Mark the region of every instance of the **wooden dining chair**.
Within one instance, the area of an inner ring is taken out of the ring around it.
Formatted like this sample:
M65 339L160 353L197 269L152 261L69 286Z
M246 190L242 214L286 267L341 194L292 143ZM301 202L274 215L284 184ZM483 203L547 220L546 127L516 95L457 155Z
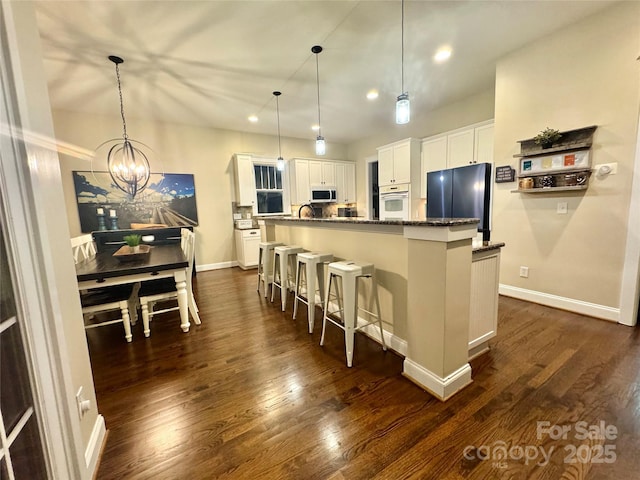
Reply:
M137 292L140 287L140 284L128 284L80 291L80 296L85 329L89 329L116 323L123 323L127 343L132 341L131 325L136 323L137 317ZM74 260L76 264L83 261L89 260L97 253L91 233L72 238L71 243ZM94 321L96 315L116 310L120 311L120 318L101 321Z
M150 323L153 317L159 314L178 310L179 308L173 301L177 302L177 290L174 278L166 278L157 280L147 281L143 282L139 292L139 299L143 323L143 330L146 337L150 337ZM192 286L192 276L194 265L195 241L195 233L187 229L181 229L181 243L185 257L188 261L188 265L186 273L186 280L187 296L189 304L189 312L193 318L194 322L199 325L201 322L193 295ZM153 308L159 303L163 303L171 301L172 305L168 307L156 310Z

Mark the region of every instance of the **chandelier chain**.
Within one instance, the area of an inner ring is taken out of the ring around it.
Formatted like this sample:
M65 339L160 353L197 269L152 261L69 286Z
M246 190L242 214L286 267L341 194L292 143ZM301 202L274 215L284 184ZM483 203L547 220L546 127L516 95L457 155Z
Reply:
M121 116L123 124L123 137L126 141L128 138L126 127L126 122L124 113L123 100L119 67L118 63L116 63L116 72L118 88L119 95L120 107Z

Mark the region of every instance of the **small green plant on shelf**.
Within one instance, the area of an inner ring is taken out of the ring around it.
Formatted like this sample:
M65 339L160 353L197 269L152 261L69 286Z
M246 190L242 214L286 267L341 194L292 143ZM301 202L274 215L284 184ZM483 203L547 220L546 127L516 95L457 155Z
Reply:
M563 136L558 130L549 128L543 130L537 135L533 139L535 143L543 148L549 148L557 141Z
M127 235L123 237L123 239L128 246L134 251L138 249L137 247L140 245L141 239L141 235L135 234L130 234L132 235Z

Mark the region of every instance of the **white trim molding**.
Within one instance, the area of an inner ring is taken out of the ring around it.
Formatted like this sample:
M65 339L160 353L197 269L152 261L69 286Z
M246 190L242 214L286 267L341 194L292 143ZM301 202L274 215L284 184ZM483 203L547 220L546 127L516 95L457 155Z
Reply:
M624 325L635 326L637 322L640 282L640 111L639 113L635 157L633 171L631 197L629 204L629 211L627 223L627 234L620 297L620 313L618 321Z
M619 322L620 318L620 309L555 295L521 288L502 284L499 284L499 294L544 305L602 319L614 322Z
M98 463L102 449L103 444L106 439L106 427L104 417L100 414L98 414L90 437L85 450L85 460L88 472L91 477L94 478L97 470Z
M205 271L223 269L238 266L238 262L236 260L232 261L229 261L210 264L196 265L196 272L200 272Z
M472 382L470 365L467 363L454 372L444 378L440 377L409 358L405 358L403 366L403 375L421 387L429 392L441 401L445 401L449 398Z

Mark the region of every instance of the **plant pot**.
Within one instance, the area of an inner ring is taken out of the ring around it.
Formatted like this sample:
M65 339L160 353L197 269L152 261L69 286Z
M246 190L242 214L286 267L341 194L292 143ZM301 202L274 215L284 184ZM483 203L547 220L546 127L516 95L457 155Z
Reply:
M547 149L552 147L553 146L553 142L544 142L546 143L542 143L541 146L542 149Z

